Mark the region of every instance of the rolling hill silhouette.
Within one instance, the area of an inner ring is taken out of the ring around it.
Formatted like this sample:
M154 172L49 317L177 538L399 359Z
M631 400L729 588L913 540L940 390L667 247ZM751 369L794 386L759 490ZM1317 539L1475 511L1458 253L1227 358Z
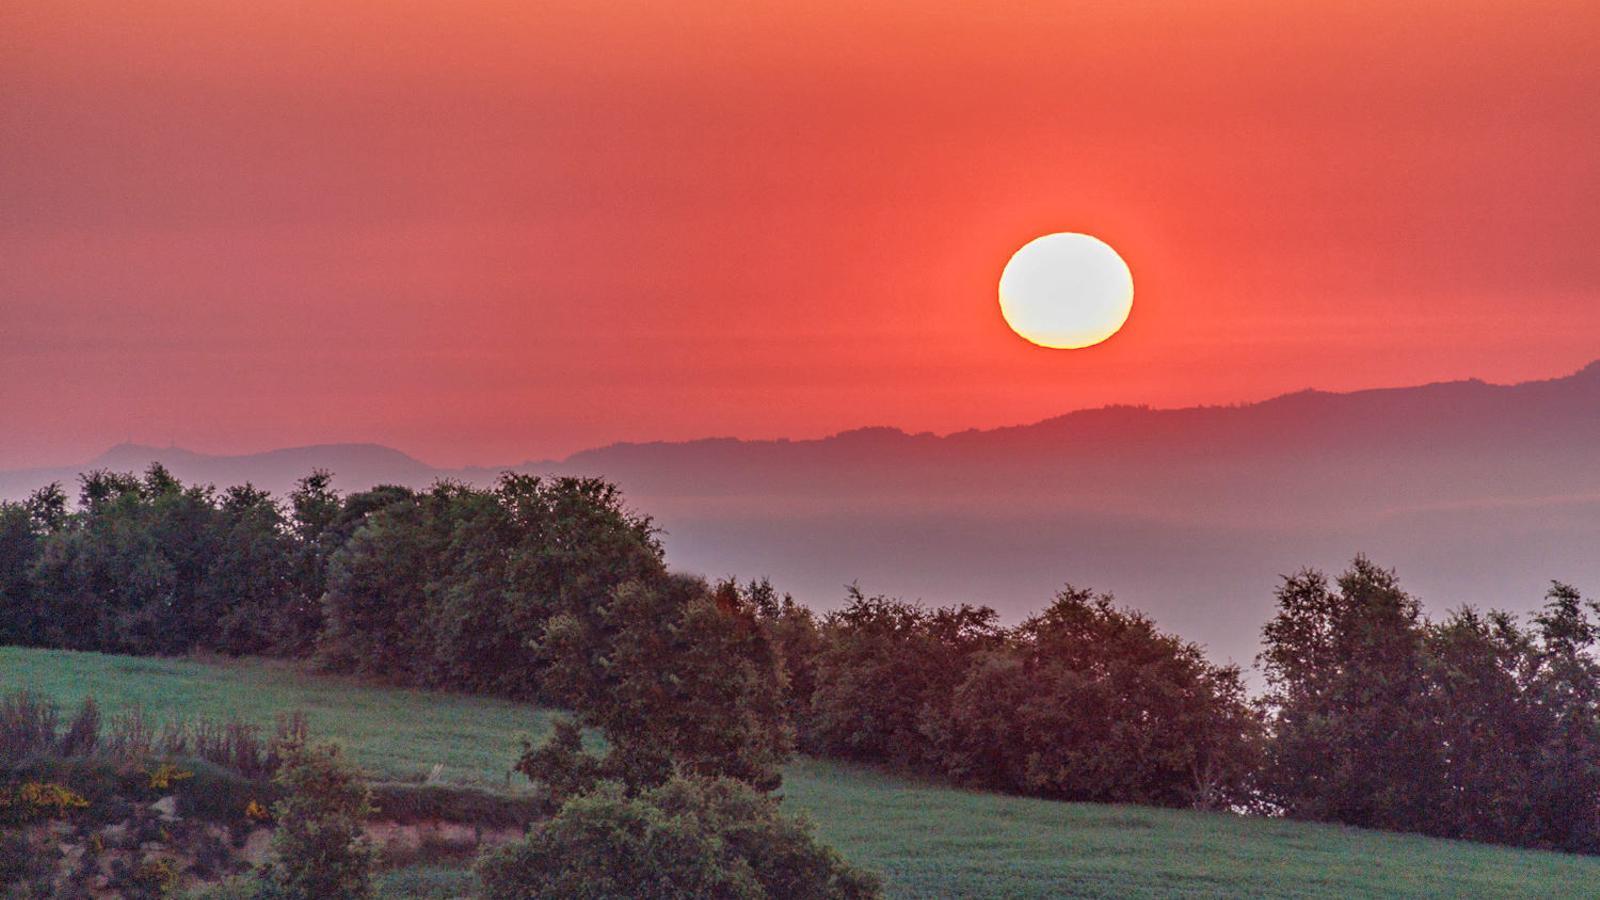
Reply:
M1305 565L1338 568L1358 551L1399 569L1404 584L1436 610L1465 603L1525 610L1536 605L1552 577L1600 591L1600 362L1567 377L1505 386L1474 380L1345 393L1306 391L1251 404L1166 410L1119 406L1075 412L1030 425L938 436L871 427L816 440L749 441L724 438L675 443L620 444L507 467L522 472L602 475L621 483L634 506L657 517L675 566L711 574L770 575L778 586L821 608L839 601L845 584L940 603L967 601L991 604L1012 620L1040 607L1065 582L1109 590L1222 657L1249 661L1278 576ZM314 466L333 470L345 491L387 482L423 486L438 478L488 482L497 469L444 470L378 445L324 445L240 456L210 456L177 449L122 445L86 465L0 473L0 495L14 498L50 480L70 481L93 468L140 469L157 458L186 480L228 484L247 480L280 494Z

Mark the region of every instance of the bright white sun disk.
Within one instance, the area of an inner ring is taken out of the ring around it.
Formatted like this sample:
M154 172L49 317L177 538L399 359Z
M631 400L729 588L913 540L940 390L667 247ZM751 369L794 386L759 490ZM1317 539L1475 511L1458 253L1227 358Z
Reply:
M1040 346L1058 349L1079 349L1097 344L1111 337L1124 325L1132 309L1133 289L1131 273L1125 262L1109 245L1090 235L1078 233L1054 233L1037 238L1017 250L1004 269L999 284L1000 309L1008 325L1022 337Z

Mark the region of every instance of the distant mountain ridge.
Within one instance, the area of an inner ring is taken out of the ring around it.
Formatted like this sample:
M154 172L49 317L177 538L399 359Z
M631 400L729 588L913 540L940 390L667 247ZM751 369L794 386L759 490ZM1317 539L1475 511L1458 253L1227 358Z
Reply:
M364 489L383 482L423 486L445 473L393 448L371 443L314 445L235 455L204 454L177 447L158 447L122 442L82 465L0 472L0 497L11 499L54 480L71 488L81 474L98 470L140 472L158 460L182 480L224 486L248 482L282 495L301 477L318 468L347 474L339 480L349 489Z
M742 497L761 503L801 490L811 500L830 495L841 502L889 496L904 508L962 507L1005 499L1013 509L1071 509L1242 524L1261 522L1261 492L1344 519L1487 500L1583 495L1600 488L1600 363L1564 378L1502 386L1475 380L1347 393L1308 391L1243 405L1160 409L1121 406L1080 411L1028 425L936 436L875 427L809 441L745 441L722 439L684 443L618 444L519 469L602 471L644 496ZM1287 505L1282 511L1295 520L1302 513Z
M1529 608L1552 577L1600 590L1600 363L1599 361L1569 376L1500 386L1476 379L1342 393L1305 390L1254 403L1169 409L1118 406L1076 411L1028 425L936 435L875 426L808 440L705 439L685 442L620 443L503 468L539 474L593 474L617 480L634 506L660 521L673 564L711 574L771 575L778 585L819 606L837 603L845 584L939 602L986 601L1013 619L1040 606L1066 580L1111 590L1228 657L1249 659L1277 576L1307 563L1334 568L1360 550L1400 570L1403 581L1435 606L1463 603ZM373 444L333 444L230 456L122 444L85 465L0 473L0 496L15 498L49 481L74 482L79 472L100 468L139 470L158 459L184 480L223 485L247 481L280 494L313 468L329 469L346 492L389 482L421 487L441 478L488 484L501 468L435 468L397 450Z
M537 460L486 468L439 468L382 444L324 444L215 456L181 448L122 443L77 466L0 471L0 496L11 498L47 480L69 480L94 469L138 472L158 460L187 480L223 485L245 480L280 491L314 468L331 469L346 490L361 490L374 484L405 484L422 487L435 479L490 480L500 472L593 472L653 480L665 473L692 474L698 488L749 488L750 469L772 468L778 480L791 480L797 470L844 464L859 466L882 491L881 471L902 471L907 461L938 467L979 460L1001 463L1005 473L1018 464L1098 464L1114 451L1119 465L1133 460L1219 463L1225 453L1235 460L1315 459L1377 451L1438 454L1445 438L1453 448L1547 452L1553 443L1600 440L1600 361L1564 378L1505 385L1466 380L1349 392L1301 391L1247 404L1162 408L1113 405L1070 412L1031 424L953 432L945 436L884 426L867 426L816 439L751 440L721 437L665 442L622 442L583 450L560 460ZM1529 434L1545 434L1540 448L1525 445ZM650 490L676 496L685 484L673 490Z

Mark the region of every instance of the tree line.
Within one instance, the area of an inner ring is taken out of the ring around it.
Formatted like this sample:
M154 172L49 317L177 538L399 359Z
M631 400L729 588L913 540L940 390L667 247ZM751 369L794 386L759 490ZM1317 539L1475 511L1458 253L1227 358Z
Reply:
M444 483L422 491L390 486L341 495L322 471L304 478L283 503L247 485L221 491L181 483L159 465L142 474L87 474L74 504L57 485L0 508L0 643L139 654L275 654L402 684L493 694L561 706L574 714L544 745L528 748L516 768L543 785L554 806L624 785L643 796L681 777L730 778L770 792L793 750L914 770L975 787L1061 799L1239 810L1517 845L1600 853L1600 666L1594 658L1600 608L1559 583L1532 619L1463 608L1431 622L1390 572L1360 557L1337 580L1309 570L1284 578L1263 635L1264 695L1249 697L1239 668L1211 663L1201 650L1103 594L1067 587L1040 613L1007 628L987 606L931 608L852 590L842 608L820 616L761 582L707 581L669 571L652 520L629 509L615 486L598 479L507 476L488 489ZM583 727L605 735L603 755L584 748Z

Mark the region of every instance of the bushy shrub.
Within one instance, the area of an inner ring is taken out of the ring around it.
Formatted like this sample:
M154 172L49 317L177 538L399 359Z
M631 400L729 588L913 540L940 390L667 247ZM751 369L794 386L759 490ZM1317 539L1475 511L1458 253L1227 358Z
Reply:
M553 734L540 746L524 743L524 753L514 766L514 770L524 775L540 788L542 802L546 812L554 812L574 797L591 791L608 774L606 761L587 752L583 746L582 729L577 721L564 717L555 721Z
M535 900L539 898L793 898L799 900L870 898L882 893L876 878L849 865L811 836L807 822L780 815L777 800L733 779L679 778L632 798L618 785L609 782L590 794L571 799L556 816L536 826L526 839L484 854L476 868L489 900Z
M278 900L317 900L334 897L356 900L372 896L372 871L376 854L363 834L362 823L371 812L370 791L336 745L292 747L274 780L285 796L272 808L277 827L271 840L276 859L260 870L260 897Z

